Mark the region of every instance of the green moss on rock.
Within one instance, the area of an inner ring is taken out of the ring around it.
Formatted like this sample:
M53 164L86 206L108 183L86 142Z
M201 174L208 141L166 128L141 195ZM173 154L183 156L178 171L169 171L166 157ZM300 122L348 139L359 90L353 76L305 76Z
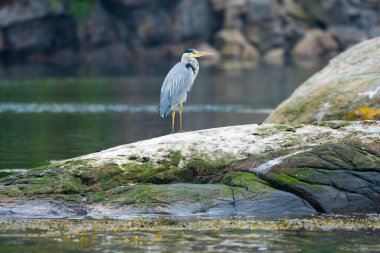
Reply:
M182 155L181 151L170 151L168 156L169 160L169 164L172 166L175 166L177 167L181 164L179 163L185 158Z
M143 208L154 206L165 205L169 206L175 203L182 203L183 205L194 204L196 203L210 207L216 199L231 199L232 197L230 187L222 184L169 184L157 185L151 184L133 185L120 187L104 192L104 194L98 193L89 193L89 203L109 203L121 205L139 205Z
M252 173L246 172L228 172L224 177L222 181L223 184L229 185L233 187L240 187L244 188L250 192L261 193L265 191L273 191L274 189L265 181L259 178L259 177Z

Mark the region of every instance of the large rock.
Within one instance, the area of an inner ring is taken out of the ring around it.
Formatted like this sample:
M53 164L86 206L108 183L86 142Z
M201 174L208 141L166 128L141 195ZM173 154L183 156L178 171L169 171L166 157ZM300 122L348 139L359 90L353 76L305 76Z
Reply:
M28 21L45 17L53 13L50 7L49 0L21 0L17 1L5 1L5 3L1 3L0 10L0 27L3 27L14 24ZM57 9L60 13L63 10Z
M339 0L318 0L314 1L304 0L285 0L285 5L288 12L294 16L304 21L309 23L309 25L317 25L326 27L332 24L350 24L354 26L366 25L370 26L376 23L377 18L376 15L380 9L378 7L380 2L377 0L364 2L360 1L359 5L357 1ZM378 8L373 8L375 6Z
M25 23L21 23L10 26L4 28L4 34L6 42L5 44L8 50L22 53L27 50L32 51L40 51L53 52L59 49L76 45L76 27L72 19L66 16L53 16L35 20L31 23L27 22Z
M77 56L75 56L78 50L77 30L74 19L65 13L63 5L59 1L55 2L57 4L53 7L50 0L22 0L20 1L5 1L0 8L0 26L2 45L0 45L0 53L3 52L5 56L3 60L10 63L17 62L51 62L70 63L77 62Z
M330 57L337 54L338 48L338 44L330 33L317 29L307 32L302 40L300 40L294 49L293 53L296 59L305 59L309 60L311 59L315 60L324 57Z
M88 19L79 25L79 37L84 59L85 62L94 64L96 66L103 68L125 65L128 61L130 54L127 41L128 41L128 33L121 30L118 24L106 10L105 10L99 2L89 15Z
M318 145L307 150L290 156L286 156L279 158L281 161L270 168L265 165L258 166L251 171L255 172L262 173L262 177L279 188L283 188L300 196L314 206L314 208L320 212L349 214L366 212L369 207L375 212L380 212L380 159L378 155L378 148L374 154L369 150L359 145L352 143L342 143L340 144L324 144Z
M372 37L378 37L374 34L371 36L371 29L367 31L353 26L347 25L335 25L330 27L330 32L337 40L340 46L344 48L347 48L368 39L368 36Z
M265 51L269 50L273 48L280 47L284 46L285 42L284 31L284 26L282 22L279 17L279 7L276 1L272 0L251 0L247 2L247 6L243 14L246 20L243 29L244 33L249 41L258 47L261 51Z
M284 8L288 14L293 17L304 27L311 29L319 28L330 31L338 41L340 47L344 49L349 47L366 39L376 37L376 33L375 30L379 23L380 11L380 1L376 0L370 1L327 0L318 0L314 1L302 0L286 0L284 3Z
M216 35L216 46L220 49L221 55L227 59L249 60L253 61L259 59L259 53L257 49L247 41L243 35L239 30L235 29L226 29L219 31Z
M51 57L63 50L69 50L72 52L76 52L78 48L78 43L76 31L76 26L73 20L69 17L65 15L55 15L33 20L33 22L25 22L19 23L3 28L4 44L4 49L7 53L9 61L15 60L19 61L46 62ZM58 61L63 62L66 60L62 58Z
M266 64L273 65L280 65L284 64L285 58L285 53L283 49L281 48L277 48L268 51L263 58L263 60Z
M310 78L295 91L289 98L279 105L277 109L272 112L265 122L278 123L307 123L315 121L337 119L344 119L349 118L350 112L363 107L367 107L374 110L380 108L380 76L378 71L380 68L380 38L376 38L359 44L343 53L331 61L327 67Z
M221 128L171 135L121 146L100 152L52 164L17 174L2 173L0 181L0 217L76 217L80 216L101 217L128 217L136 215L177 215L182 216L205 215L211 217L229 216L288 217L297 217L319 213L330 213L343 214L380 212L380 146L375 144L380 142L380 122L361 122L353 123L342 121L338 121L315 125L252 125Z
M193 1L189 0L161 1L146 1L102 0L101 2L106 11L115 18L119 26L120 32L128 34L128 41L131 46L153 46L165 43L178 43L185 40L206 41L210 38L210 33L212 26L210 16L211 10L208 1L198 0Z

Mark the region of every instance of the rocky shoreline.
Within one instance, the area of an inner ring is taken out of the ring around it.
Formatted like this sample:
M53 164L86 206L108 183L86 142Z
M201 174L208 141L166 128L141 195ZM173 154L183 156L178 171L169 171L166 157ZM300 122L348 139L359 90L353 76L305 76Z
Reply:
M303 65L305 60L315 61L332 58L336 54L357 43L366 39L380 36L380 0L364 1L336 0L322 1L296 0L247 0L239 1L205 0L189 0L161 1L147 0L141 1L107 0L23 0L21 1L2 1L0 5L0 64L9 65L23 63L52 63L60 65L75 65L84 63L104 65L125 65L132 61L140 61L153 63L163 59L177 59L184 49L189 47L217 51L225 64L219 65L227 68L246 66L230 62L256 62L261 60L269 64L283 64L289 61L294 61ZM213 63L220 63L218 59Z
M166 218L162 217L154 218L133 218L126 220L114 220L110 219L104 220L93 220L89 219L81 220L57 220L42 219L16 220L0 220L0 231L6 233L24 233L27 231L34 231L34 236L62 236L62 234L73 236L83 236L83 234L112 232L119 233L129 231L156 231L160 232L169 231L218 231L232 229L249 230L253 231L257 230L264 231L293 231L302 230L315 231L313 230L358 231L367 230L376 231L380 231L380 218L377 216L361 216L355 217L333 216L322 216L302 219L270 220L262 220L253 218L249 218L242 220L222 219L212 220L202 219L194 220L193 218L187 219Z

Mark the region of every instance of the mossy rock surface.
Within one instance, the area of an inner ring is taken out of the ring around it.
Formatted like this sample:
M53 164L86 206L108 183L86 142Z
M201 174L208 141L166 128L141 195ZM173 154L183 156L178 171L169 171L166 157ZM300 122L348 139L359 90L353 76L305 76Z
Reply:
M327 120L340 120L349 119L354 120L379 119L380 117L377 113L380 108L380 75L379 71L380 67L380 38L376 38L363 42L353 47L335 58L322 70L310 78L298 88L294 92L291 96L276 108L265 121L268 123L284 123L289 124L310 123L314 121ZM361 108L365 108L371 113L367 113Z
M277 188L286 189L306 200L313 205L315 209L321 212L334 213L343 213L348 214L365 212L370 209L373 212L380 212L380 154L379 150L368 150L364 147L359 146L349 143L340 143L338 144L324 144L316 146L307 151L286 158L280 163L274 166L268 171L262 174L262 177Z
M373 121L357 122L333 121L312 125L277 125L271 124L228 127L171 135L121 146L88 155L50 164L44 167L30 169L25 172L1 176L0 181L0 217L76 217L80 216L125 218L137 215L160 215L217 217L224 216L297 217L319 213L367 213L380 212L380 123Z

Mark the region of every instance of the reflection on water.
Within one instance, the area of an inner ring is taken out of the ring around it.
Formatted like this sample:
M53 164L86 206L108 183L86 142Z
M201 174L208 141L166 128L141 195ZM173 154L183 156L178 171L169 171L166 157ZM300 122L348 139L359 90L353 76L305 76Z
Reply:
M141 70L137 72L116 70L112 72L91 74L77 70L70 70L51 68L29 67L2 69L0 83L0 168L29 168L44 164L51 160L64 159L108 148L122 144L168 134L170 130L170 120L161 118L156 114L161 84L170 66L163 66ZM318 69L303 69L295 67L278 67L261 66L252 70L225 72L201 67L200 73L184 107L184 128L188 131L222 126L257 123L264 120L269 111L290 95L294 89Z
M266 253L299 252L332 252L337 253L380 252L380 238L378 232L368 231L359 231L353 232L345 231L260 231L238 230L234 229L221 231L189 231L136 232L101 234L86 234L74 236L62 235L63 236L40 237L32 232L21 235L4 235L0 237L1 252L28 252L32 253L65 252L186 252L262 252Z

